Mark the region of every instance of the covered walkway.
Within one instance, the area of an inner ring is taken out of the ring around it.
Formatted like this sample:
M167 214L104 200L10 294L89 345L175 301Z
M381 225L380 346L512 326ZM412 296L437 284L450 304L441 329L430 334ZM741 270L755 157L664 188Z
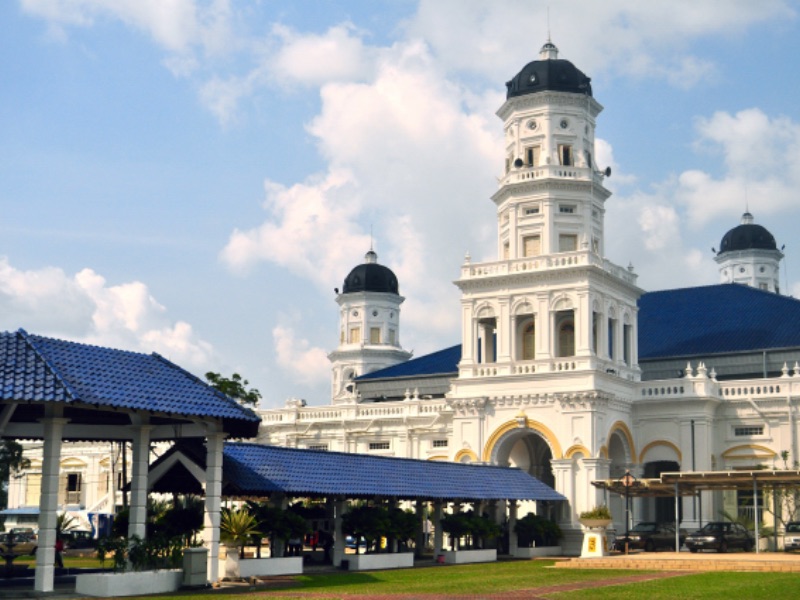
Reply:
M403 501L414 501L422 524L424 502L433 502L434 554L443 550L443 535L439 524L446 503L453 503L455 511L464 503L476 503L476 510L483 506L495 520L500 513L508 518L509 550L516 549L516 536L513 531L517 515L517 502L526 500L552 502L564 501L565 497L522 470L506 467L433 461L269 446L249 443L226 443L223 450L222 495L232 499L270 499L275 505L284 507L289 498L319 498L328 501L334 523L333 565L338 566L344 558L345 550L341 525L347 499ZM204 470L197 443L182 443L176 445L151 465L149 483L153 491L188 493L196 493L201 489Z

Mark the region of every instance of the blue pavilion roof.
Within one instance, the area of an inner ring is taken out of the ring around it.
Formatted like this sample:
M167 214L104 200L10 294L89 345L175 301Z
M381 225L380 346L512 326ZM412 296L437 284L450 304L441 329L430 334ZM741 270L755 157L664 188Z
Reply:
M769 349L800 347L800 300L738 284L719 284L715 285L652 292L644 294L639 301L639 359L643 360L675 357L757 351Z
M141 411L186 417L206 417L222 419L228 432L238 436L250 437L256 434L260 420L258 416L178 366L157 354L143 354L43 337L20 331L0 333L0 402L9 401L32 403L59 403Z
M451 347L382 369L357 377L356 381L402 377L416 377L432 375L454 374L458 373L458 364L461 358L461 344Z
M268 446L248 443L226 443L224 447L223 476L226 495L263 495L280 492L290 495L364 497L382 496L403 499L447 499L480 500L507 499L530 500L565 500L562 495L525 472L515 468L410 459Z

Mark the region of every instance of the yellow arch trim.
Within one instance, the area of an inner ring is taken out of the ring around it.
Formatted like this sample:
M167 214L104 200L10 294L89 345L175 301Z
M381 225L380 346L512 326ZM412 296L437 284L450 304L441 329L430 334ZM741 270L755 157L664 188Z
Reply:
M756 453L756 458L762 458L766 457L773 458L777 456L775 452L769 448L761 445L751 444L745 444L730 448L722 453L722 458L749 458L751 457L736 456L735 451L750 450L763 452L763 456Z
M581 453L587 458L591 458L591 452L583 444L577 444L570 447L564 454L564 458L573 458L576 454Z
M477 462L478 458L477 454L471 449L460 449L455 455L453 459L454 462L461 462L461 459L465 457L469 457L472 461Z
M622 421L618 421L613 424L609 430L608 439L618 430L623 434L627 441L629 448L631 459L636 461L637 454L633 437L626 423Z
M563 458L563 452L556 436L547 426L537 421L529 419L526 416L525 421L526 426L542 435L548 443L551 449L554 459L559 459ZM494 431L489 438L484 448L483 457L483 462L489 462L493 450L499 439L505 434L512 430L520 428L518 421L514 419L503 424Z
M431 461L448 461L448 457L445 455L435 455L430 457L426 460Z
M598 453L598 457L602 457L603 458L608 459L608 450L607 446L603 445L604 446L601 446Z
M665 446L673 450L676 454L678 458L678 462L682 464L682 454L678 446L671 442L664 440L658 440L649 443L642 449L640 455L639 459L639 463L644 463L644 458L648 450L658 446Z

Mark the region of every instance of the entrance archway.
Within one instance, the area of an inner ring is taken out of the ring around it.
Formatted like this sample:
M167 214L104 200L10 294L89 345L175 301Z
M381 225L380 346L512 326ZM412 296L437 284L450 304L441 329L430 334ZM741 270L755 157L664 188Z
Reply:
M553 451L545 438L536 430L528 428L515 428L501 436L494 445L491 453L490 462L495 465L516 467L535 477L550 487L555 488L555 480L552 469Z

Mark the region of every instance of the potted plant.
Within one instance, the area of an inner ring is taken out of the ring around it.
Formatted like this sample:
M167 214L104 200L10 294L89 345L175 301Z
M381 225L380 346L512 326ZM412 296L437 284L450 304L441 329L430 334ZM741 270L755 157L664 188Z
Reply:
M276 507L263 504L256 505L250 504L247 509L223 512L220 526L224 539L235 546L236 550L229 552L226 560L225 573L227 577L238 578L257 576L268 576L294 574L300 574L303 570L303 556L280 556L274 552L278 540L284 541L295 536L302 536L306 529L306 523L303 518L289 511ZM260 556L261 537L267 534L270 538L271 557L265 559ZM244 545L249 543L255 539L259 550L256 558L244 558L243 551Z
M183 545L181 537L169 539L162 536L145 539L134 536L130 538L104 538L98 545L97 553L102 562L108 554L112 554L115 573L88 573L76 575L75 582L76 593L87 596L110 597L166 593L178 590L182 582L183 572L179 565Z
M387 510L384 506L363 505L354 507L343 516L342 527L344 533L353 537L356 541L354 555L347 555L347 570L359 570L401 568L413 567L413 552L405 552L397 553L393 552L381 553L376 552L381 545L377 542L384 537L394 537L398 539L407 539L413 536L416 531L416 521L413 533L409 529L410 520L405 512L398 509ZM360 554L358 541L362 538L366 540L366 554ZM375 552L369 553L371 547ZM392 544L386 544L389 549Z
M499 526L486 517L476 516L470 513L456 513L448 515L441 519L441 529L451 537L451 551L443 551L444 563L453 564L496 561L497 556L497 548L485 549L459 549L460 539L465 538L474 542L496 537L500 532ZM468 542L467 547L471 546Z
M579 520L582 525L588 528L603 528L608 526L612 521L612 517L610 511L606 505L599 505L588 511L581 512L579 516Z
M518 546L513 555L522 558L529 558L537 556L557 555L561 553L561 547L558 543L563 534L557 523L533 513L528 513L527 515L517 520L514 529L518 537Z

